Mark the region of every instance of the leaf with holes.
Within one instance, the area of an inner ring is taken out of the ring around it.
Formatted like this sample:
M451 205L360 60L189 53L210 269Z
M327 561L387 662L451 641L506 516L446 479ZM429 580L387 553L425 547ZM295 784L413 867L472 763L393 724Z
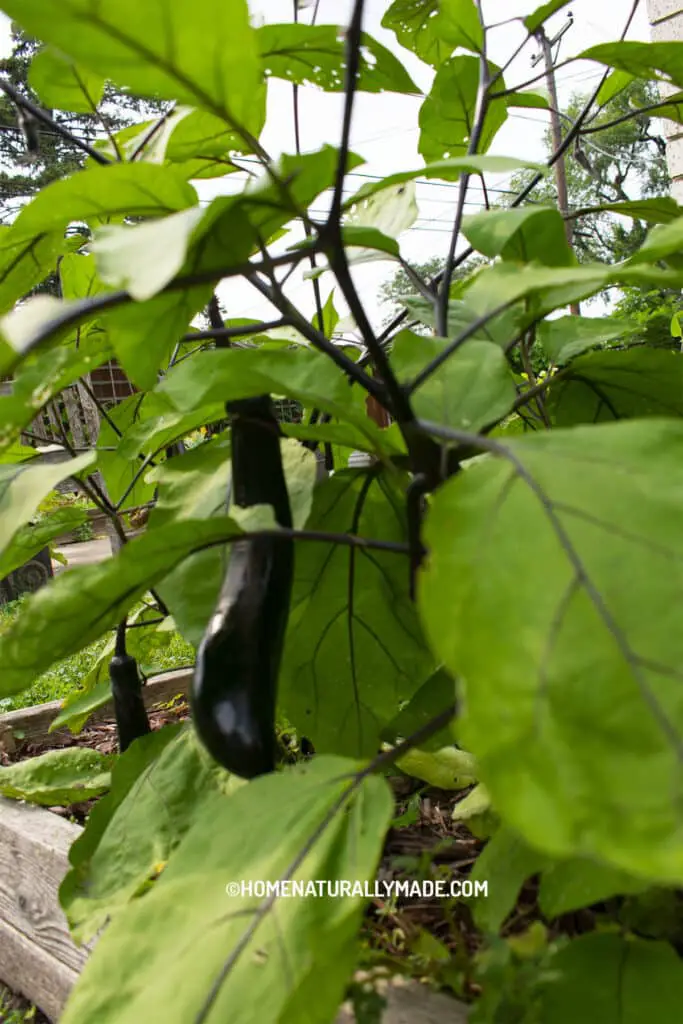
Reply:
M478 461L441 488L434 497L424 536L430 559L421 579L420 604L432 646L451 672L463 678L465 690L461 743L476 756L480 775L502 817L532 845L557 857L590 856L632 873L679 885L683 877L683 834L679 823L683 794L683 705L680 700L683 635L677 624L683 569L680 553L680 526L683 513L683 426L674 421L642 420L539 434L493 444L493 455Z
M195 0L190 7L167 0L141 4L136 0L101 0L94 7L90 0L64 0L56 19L52 0L5 0L3 10L29 33L51 44L80 64L143 96L180 101L209 110L230 124L250 130L256 98L262 86L255 35L249 23L249 13L245 0Z
M29 73L29 83L45 106L51 109L91 114L95 111L101 99L104 88L104 79L98 74L79 67L54 49L49 47L40 51L32 60Z
M298 85L312 84L331 92L340 92L346 88L346 47L343 31L332 25L310 25L299 23L265 25L257 30L257 38L261 59L266 76L277 77ZM419 91L396 56L370 36L363 33L361 45L358 90L374 93L389 91L418 95Z
M667 417L683 416L683 354L666 350L636 347L625 350L587 353L571 361L548 390L547 410L556 426L570 426L580 423L609 422L620 419L658 416Z
M440 4L438 0L394 0L384 15L382 21L382 26L393 31L399 43L416 54L419 58L437 68L451 56L453 48L443 37L438 29Z
M257 1019L263 1022L310 1019L313 1005L317 1021L333 1020L357 959L357 933L364 909L363 883L374 878L385 833L393 813L393 799L384 778L367 776L352 789L354 763L340 758L323 758L257 779L228 796L215 794L201 803L192 825L159 878L142 899L134 900L105 930L80 977L61 1020L65 1024L82 1024L86 1021L143 1020L194 1021L208 1008L209 1018L243 1024L254 1020L254 992L259 990ZM248 893L226 896L226 884L239 879L272 882L283 879L292 894L318 880L354 879L361 885L344 899L261 897ZM169 971L182 974L183 985L168 985ZM234 823L249 820L249 829L236 828Z
M420 130L419 151L427 163L453 157L466 156L473 130L480 74L480 60L473 56L456 56L440 66L434 79L431 90L420 110L419 119ZM488 149L494 137L507 119L506 101L494 100L489 105L484 121L479 147L483 151ZM491 74L498 70L491 64Z
M310 737L318 751L370 755L377 750L380 733L397 712L399 702L412 696L433 669L431 656L426 648L408 592L409 564L404 554L322 543L298 545L291 610L280 684L280 699L284 712L302 734ZM366 538L406 543L404 496L384 474L344 470L317 487L307 529L349 533Z

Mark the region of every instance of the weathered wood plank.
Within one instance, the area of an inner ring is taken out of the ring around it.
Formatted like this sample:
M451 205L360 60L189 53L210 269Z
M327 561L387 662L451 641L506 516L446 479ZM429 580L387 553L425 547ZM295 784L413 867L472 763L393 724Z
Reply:
M68 868L68 849L80 833L80 829L63 818L41 808L0 798L0 920L77 973L86 960L86 951L77 948L72 942L65 917L58 903L58 888Z
M0 979L10 988L37 1005L50 1020L58 1020L70 992L78 977L77 973L0 918Z
M0 715L0 747L11 750L13 745L12 734L17 731L23 734L23 741L34 741L47 737L49 726L61 710L62 704L60 700L29 708L16 710ZM143 695L147 708L167 702L177 695L188 695L192 674L189 668L170 672L151 678L143 688ZM113 706L109 703L93 713L90 722L96 723L109 719L113 716ZM71 735L66 728L55 729L51 735L56 738Z

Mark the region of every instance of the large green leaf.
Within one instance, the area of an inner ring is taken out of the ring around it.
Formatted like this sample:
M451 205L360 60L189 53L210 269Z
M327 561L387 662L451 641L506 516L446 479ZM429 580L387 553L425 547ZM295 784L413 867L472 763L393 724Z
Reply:
M554 918L620 895L641 893L648 888L648 883L627 873L592 860L575 858L567 861L556 861L542 872L539 890L539 906L546 918Z
M13 228L2 225L0 229L0 312L3 313L11 309L13 305L44 279L55 267L60 256L64 253L65 243L62 231L49 230L29 238L17 236Z
M66 806L98 796L107 790L110 784L110 769L114 758L92 750L74 747L60 750L52 750L5 767L0 767L0 796L47 806L61 805Z
M0 661L3 667L0 683L0 695L10 695L28 687L37 677L54 663L81 649L115 626L135 603L189 554L207 545L227 542L242 531L228 517L203 521L188 520L151 531L125 545L119 555L102 563L74 568L56 578L27 601L19 616L0 636Z
M74 458L53 464L39 462L0 464L0 553L4 552L11 542L16 532L34 516L40 503L58 483L81 472L94 464L96 460L95 452L86 452Z
M601 351L585 354L573 360L549 389L547 407L554 423L559 426L572 426L579 423L608 422L619 419L655 416L683 416L683 354L667 350L636 347L625 350Z
M439 0L439 14L435 21L435 31L453 48L464 48L479 53L483 52L484 44L484 30L474 0Z
M203 107L229 121L250 127L255 96L262 87L255 36L250 26L247 4L242 0L195 0L191 7L168 0L145 4L132 0L103 0L94 7L90 0L64 0L57 19L51 0L5 0L3 10L29 33L55 46L82 65L141 95L180 101Z
M97 143L97 148L112 160L117 159L119 153L126 159L161 164L172 163L187 180L222 176L239 169L232 159L235 154L253 152L253 145L227 126L224 119L208 111L179 104L170 114L159 119L129 126L116 133L113 140L105 139ZM254 109L250 115L252 120L251 130L254 135L259 136L265 121L266 90L260 90L254 95Z
M563 317L542 321L537 327L537 337L549 359L554 363L561 366L580 355L588 349L613 343L627 343L632 336L641 330L640 325L633 322L611 317L593 318L581 316L568 315Z
M563 218L557 209L530 206L516 209L487 211L464 218L463 233L474 248L491 259L500 256L503 260L527 263L534 261L545 265L558 267L575 265L577 259L568 243Z
M593 60L602 64L628 72L638 78L662 78L667 79L679 88L683 88L683 48L680 42L657 42L615 41L594 46L579 53L577 59Z
M504 353L499 346L487 341L469 341L462 346L437 369L411 396L412 406L419 417L460 429L475 431L504 417L509 411L516 398L515 388ZM409 331L403 331L394 339L391 362L401 383L407 384L432 360L442 353L448 342L440 338L419 336Z
M180 733L175 730L161 741L133 745L138 749L113 769L111 794L103 812L99 812L92 826L92 833L79 840L69 855L73 869L61 885L60 898L74 936L80 942L90 941L106 922L119 914L132 899L147 888L150 880L159 875L206 802L228 788L230 777L209 758L190 727L186 726Z
M30 240L53 231L62 232L71 222L101 223L108 218L139 217L157 217L183 210L198 203L195 190L173 168L135 163L92 167L46 186L21 212L11 227L11 238L17 241Z
M127 453L118 450L120 440L125 431L166 411L168 407L164 399L152 392L147 394L133 394L109 410L107 416L101 418L98 439L98 468L104 480L109 498L117 506L127 493L125 507L130 508L142 505L153 498L154 486L146 477L142 460L133 458Z
M661 1024L678 1024L683 993L683 966L678 955L668 943L648 941L635 937L592 932L576 938L563 948L551 961L552 976L544 985L540 1019L557 1024L575 1024L578 1015L583 1024L639 1024L644 1020L651 1020Z
M363 398L359 398L335 365L323 354L303 348L284 350L216 350L202 353L173 368L157 390L169 397L179 411L185 412L202 405L257 396L264 393L291 398L351 422L374 441L376 432L366 416Z
M435 76L430 93L420 109L419 121L420 129L419 152L427 162L466 155L473 129L480 72L480 60L473 56L456 56L441 65ZM492 140L507 118L507 109L504 101L496 100L489 104L480 141L480 149L486 152ZM498 70L491 64L492 73Z
M80 113L92 114L96 109L102 97L104 86L104 80L99 74L77 66L57 51L49 47L40 51L32 60L29 75L29 82L44 105L49 108Z
M466 690L461 736L463 745L476 756L481 776L503 818L535 847L561 857L588 855L633 873L678 884L683 877L683 838L679 810L683 792L683 706L679 700L683 635L675 626L683 575L679 553L683 492L683 426L673 421L638 421L540 433L496 445L495 456L477 461L435 494L424 538L431 554L420 585L420 604L433 648L452 673L462 675Z
M267 24L257 30L257 39L265 74L301 85L312 84L332 93L346 89L346 46L342 31L334 25L313 25L299 24ZM359 90L374 93L387 91L416 94L420 92L396 56L370 36L364 33L362 39L358 85Z
M151 477L158 486L158 501L150 517L150 529L185 519L200 519L227 514L230 477L230 444L225 441L214 441L169 460L154 471ZM191 643L198 646L216 602L226 571L230 552L224 547L215 547L192 555L169 574L160 588L161 594L168 607L181 634Z
M477 327L471 334L470 340L492 343L504 349L520 334L519 311L514 309L506 310ZM467 300L450 298L448 310L448 336L451 340L472 327L479 317L479 312L469 306ZM415 319L436 330L435 305L420 296L406 295L400 298L401 303Z
M620 202L608 203L593 207L586 207L576 211L575 217L581 217L592 213L611 212L653 224L666 224L683 216L683 208L670 196L661 196Z
M350 762L335 758L317 758L313 763L261 778L230 796L217 796L203 803L191 828L158 881L142 900L135 901L108 927L91 956L62 1017L63 1024L83 1024L94 1020L107 1024L162 1019L170 1024L186 1024L208 1008L207 1018L243 1024L254 1020L255 991L260 1024L307 1019L321 1024L334 1018L357 957L356 935L363 907L362 889L336 901L325 895L298 899L274 895L265 901L248 887L255 881L291 881L304 885L314 880L373 879L394 802L383 778L366 777L356 794L349 794ZM346 799L347 810L343 814L339 804ZM248 820L248 830L235 826Z
M433 669L408 592L409 575L408 560L399 554L328 544L317 544L298 547L288 633L281 675L280 698L284 712L300 731L310 737L318 750L359 755L372 754L377 748L380 733L397 712L399 702L412 696ZM406 528L401 491L382 474L343 470L316 488L313 509L307 528L405 542Z
M476 924L484 932L496 934L517 903L519 893L525 881L547 865L548 858L530 847L522 838L509 828L502 826L495 833L477 859L471 874L472 881L488 882L489 888L487 899L473 899L472 909Z

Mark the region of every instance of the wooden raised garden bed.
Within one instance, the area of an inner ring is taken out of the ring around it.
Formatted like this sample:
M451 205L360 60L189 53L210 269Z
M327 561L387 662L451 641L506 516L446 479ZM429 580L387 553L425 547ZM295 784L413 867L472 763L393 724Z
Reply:
M69 994L88 956L89 947L77 947L72 940L58 898L59 886L69 867L68 854L71 845L81 832L81 827L50 810L0 797L0 981L32 1002L52 1021L58 1021ZM467 1009L452 999L398 978L385 987L387 1004L382 1024L467 1024ZM39 743L47 738L49 726L62 707L60 701L0 715L0 751L14 754L25 746ZM191 677L190 670L179 670L153 679L144 688L145 702L150 708L167 703L177 696L187 694ZM106 706L91 716L90 723L97 725L111 719L112 709ZM344 1005L337 1016L336 1024L355 1024L354 1012ZM50 734L50 741L56 746L72 737L67 729L59 729Z

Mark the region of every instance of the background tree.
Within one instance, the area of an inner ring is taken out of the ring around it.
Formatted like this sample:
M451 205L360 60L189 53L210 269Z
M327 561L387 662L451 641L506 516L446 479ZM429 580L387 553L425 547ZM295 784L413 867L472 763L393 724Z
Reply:
M57 132L42 124L34 124L38 145L37 152L29 157L14 103L4 92L0 92L0 222L11 221L23 204L50 182L68 176L83 165L85 157ZM95 114L77 113L54 110L50 112L54 120L91 145L105 134L112 134L132 124L158 115L163 105L120 90L107 83L103 100ZM31 63L41 44L12 24L12 51L9 57L0 60L0 74L8 84L39 105L43 105L29 83L29 72Z
M665 194L670 185L666 161L665 140L654 131L654 115L642 114L598 131L598 126L607 126L638 109L647 107L660 101L654 83L635 80L618 94L591 119L589 126L597 131L584 137L570 149L565 164L570 211ZM646 226L641 220L620 218L607 212L585 215L574 234L573 245L580 262L613 263L629 257L639 248L646 234ZM535 189L534 202L557 206L557 195L554 178L549 176ZM587 101L587 95L575 94L561 117L566 127L574 122ZM521 172L511 178L510 190L514 195L526 186L531 176L529 172ZM547 156L553 152L551 132L548 127L544 139Z

